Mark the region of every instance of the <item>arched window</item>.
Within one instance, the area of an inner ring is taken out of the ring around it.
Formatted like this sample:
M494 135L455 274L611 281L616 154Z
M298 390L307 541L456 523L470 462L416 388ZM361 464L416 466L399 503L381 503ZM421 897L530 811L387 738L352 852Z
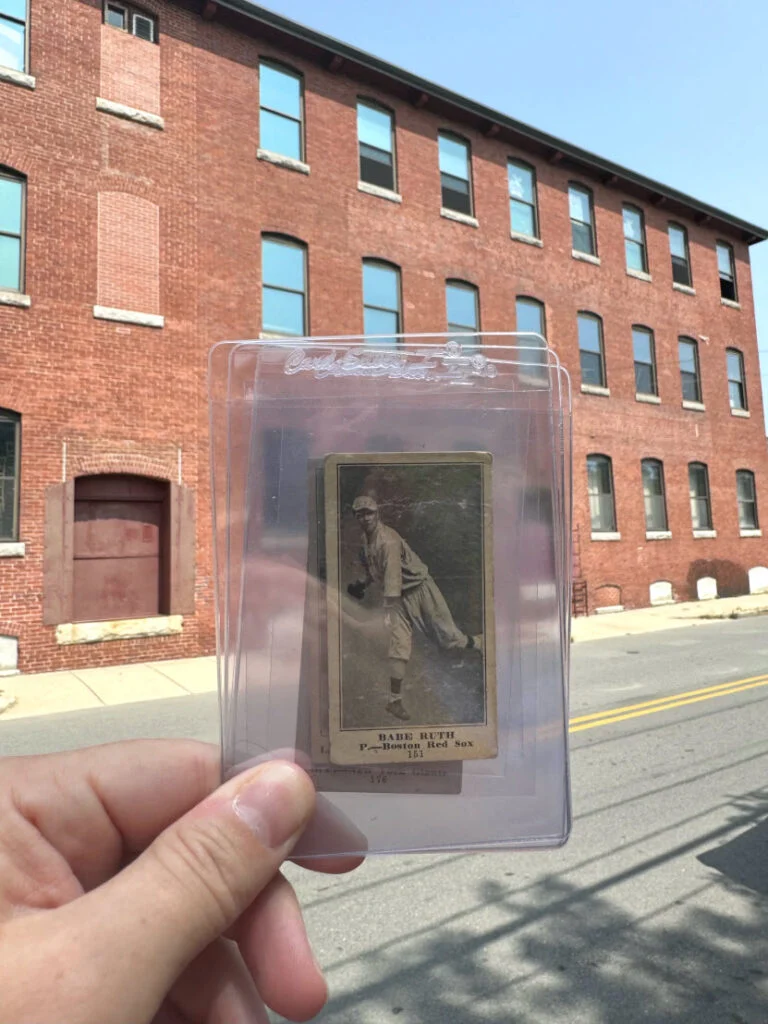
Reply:
M599 316L585 311L580 311L577 318L580 361L582 384L590 386L606 387L606 377L604 353L602 321Z
M372 101L359 98L357 105L358 142L359 146L359 177L361 182L394 192L396 191L395 134L394 113Z
M280 235L262 235L262 329L265 334L281 336L302 336L307 334L307 272L306 247L303 242Z
M476 333L479 329L479 296L477 287L467 282L456 280L446 280L446 306L448 331L453 334L467 334Z
M623 228L625 243L626 266L628 270L647 274L648 268L644 219L642 211L638 208L631 205L623 205Z
M16 542L19 538L19 490L20 468L21 418L16 412L0 408L0 542Z
M688 470L689 476L689 484L692 524L694 530L712 530L711 504L708 474L708 469L705 464L695 462L689 464Z
M546 339L546 320L544 303L530 296L516 296L516 331L521 332L539 334Z
M641 464L646 528L646 532L664 532L668 530L663 463L658 459L644 459Z
M680 337L678 342L682 397L684 402L702 403L702 396L698 352L698 344L694 339L686 337Z
M369 335L378 335L375 343L395 345L399 342L397 336L402 332L402 309L400 267L382 260L368 258L363 260L363 292L364 334Z
M729 401L731 410L741 410L745 411L748 409L743 357L742 353L738 349L728 348L726 352Z
M537 194L535 169L527 163L516 160L508 160L508 182L510 206L510 222L512 234L539 239Z
M259 150L300 162L304 160L303 101L303 76L288 66L268 61L261 61L259 67L259 93L260 115Z
M756 497L755 476L752 471L742 469L736 472L737 495L739 524L740 530L754 530L759 529L759 521Z
M588 489L591 519L591 529L593 533L612 533L616 531L616 519L612 469L612 465L610 457L600 454L589 454L587 458Z
M632 325L633 352L636 388L636 395L658 395L655 356L655 348L654 335L652 330L641 325Z
M687 230L679 224L669 223L668 230L672 267L673 283L686 288L692 287L692 278L689 253Z
M0 290L24 292L25 237L24 239L26 182L24 177L10 170L0 167Z
M716 246L716 252L721 295L721 299L734 303L738 301L738 295L733 248L727 242L717 241Z
M569 209L572 231L572 251L597 256L596 234L594 224L594 208L592 191L579 183L571 182L568 187Z

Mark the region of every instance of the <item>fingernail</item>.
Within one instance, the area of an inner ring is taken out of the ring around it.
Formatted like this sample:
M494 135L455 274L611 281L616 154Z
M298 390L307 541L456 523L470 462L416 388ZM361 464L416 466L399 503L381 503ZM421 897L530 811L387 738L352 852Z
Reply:
M258 767L236 795L233 806L236 813L266 847L276 850L295 835L308 818L312 807L312 790L304 773L295 765L285 762L270 762Z

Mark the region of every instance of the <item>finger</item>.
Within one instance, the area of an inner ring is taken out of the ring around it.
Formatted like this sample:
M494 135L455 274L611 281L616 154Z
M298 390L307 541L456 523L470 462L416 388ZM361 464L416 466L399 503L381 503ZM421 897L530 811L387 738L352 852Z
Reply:
M268 884L297 840L314 807L314 791L310 780L298 766L274 760L232 780L169 828L128 867L97 890L70 905L79 915L81 949L101 970L108 984L127 997L125 1020L149 1018L173 982L190 961L231 926ZM135 977L142 977L142 986L136 986Z
M273 1011L293 1021L308 1021L321 1010L327 999L327 986L311 950L298 901L291 884L279 873L241 918L234 931L244 962L251 972L261 997ZM292 982L286 986L286 978Z
M190 964L173 987L169 1000L187 1024L268 1024L267 1013L251 976L236 945L221 938L209 946Z

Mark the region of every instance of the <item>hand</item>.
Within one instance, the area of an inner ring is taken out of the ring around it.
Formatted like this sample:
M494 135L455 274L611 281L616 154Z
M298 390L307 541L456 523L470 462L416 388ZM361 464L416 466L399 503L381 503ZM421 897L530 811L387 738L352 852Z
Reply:
M274 760L247 771L218 788L219 764L217 748L185 741L136 741L43 757L7 758L0 763L0 1019L7 1024L65 1021L69 1024L267 1024L266 1005L292 1020L309 1020L326 1001L326 984L313 958L293 889L279 871L313 812L314 793L310 779L296 765ZM346 871L360 863L358 858L343 857L312 863L319 871Z
M359 601L364 598L366 590L366 586L364 582L359 581L348 584L347 591L349 595Z

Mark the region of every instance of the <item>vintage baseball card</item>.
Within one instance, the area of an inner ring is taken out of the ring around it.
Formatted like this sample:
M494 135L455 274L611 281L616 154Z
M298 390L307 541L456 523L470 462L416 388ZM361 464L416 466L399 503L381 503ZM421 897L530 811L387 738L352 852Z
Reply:
M341 765L393 764L492 758L498 753L493 591L492 465L489 453L453 452L449 453L337 454L326 457L323 490L327 592L328 688L328 737L330 762Z

